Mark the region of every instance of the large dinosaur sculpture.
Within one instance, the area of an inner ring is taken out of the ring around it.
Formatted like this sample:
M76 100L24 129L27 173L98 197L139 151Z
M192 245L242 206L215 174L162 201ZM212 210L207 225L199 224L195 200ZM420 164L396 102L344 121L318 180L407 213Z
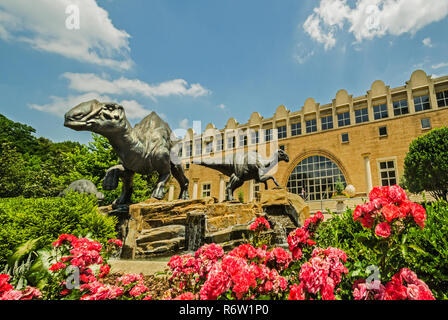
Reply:
M282 161L289 162L289 157L283 150L279 149L274 152L272 159L264 159L255 151L239 152L231 154L224 159L203 159L201 162L197 164L214 169L230 177L230 181L226 188L226 201L232 201L236 199L233 196L234 191L242 185L246 181L254 179L255 181L264 183L266 189L268 188L267 181L272 180L278 186L280 186L273 176L267 174L278 162Z
M179 183L181 189L179 199L188 199L188 186L189 182L180 163L173 163L169 153L176 143L171 140L171 130L166 122L153 112L147 116L133 128L126 118L124 107L116 103L102 103L96 100L92 100L77 105L65 114L64 126L79 131L91 131L102 135L107 138L118 155L119 159L119 164L108 169L103 180L103 189L110 190L117 188L120 177L123 183L120 197L114 201L116 205L131 203L133 179L135 173L147 175L155 171L160 175L151 197L158 199L162 199L165 193L165 185L171 173Z

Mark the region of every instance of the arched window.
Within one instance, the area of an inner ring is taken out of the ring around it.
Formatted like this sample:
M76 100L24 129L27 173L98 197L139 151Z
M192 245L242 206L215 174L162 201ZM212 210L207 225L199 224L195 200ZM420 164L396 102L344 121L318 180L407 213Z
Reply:
M337 165L331 160L323 156L315 155L307 158L302 161L295 167L290 176L287 185L288 191L302 196L302 188L304 191L306 200L313 200L330 199L335 189L335 185L339 180L346 186L345 177Z

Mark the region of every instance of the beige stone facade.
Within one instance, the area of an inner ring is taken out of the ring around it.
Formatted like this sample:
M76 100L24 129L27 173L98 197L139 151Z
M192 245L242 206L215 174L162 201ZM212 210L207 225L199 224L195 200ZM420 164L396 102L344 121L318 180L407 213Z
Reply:
M421 70L416 70L403 87L391 88L380 80L375 81L364 96L354 97L345 90L339 90L331 103L321 105L312 98L307 99L300 111L288 110L282 105L277 108L273 117L263 118L257 112L253 113L247 123L241 124L237 123L234 118L229 119L225 128L219 130L209 123L204 131L196 134L190 128L184 138L181 157L187 176L190 180L189 192L192 199L213 196L220 201L224 200L224 189L229 178L216 171L193 163L205 157L220 158L230 153L255 149L268 158L272 150L281 147L289 154L290 163L282 162L272 171L273 175L281 185L296 193L304 189L307 200L322 200L331 197L338 173L346 185L353 184L358 195L363 197L374 186L398 183L403 173L403 163L411 141L434 128L448 125L448 76L434 79ZM258 188L265 188L262 184L258 186L254 181L248 181L235 192L235 197L243 195L245 201L253 201ZM173 178L166 198L177 197L179 189ZM274 187L273 182L269 181L269 187ZM258 144L256 138L254 132L258 132ZM300 169L294 169L300 164Z

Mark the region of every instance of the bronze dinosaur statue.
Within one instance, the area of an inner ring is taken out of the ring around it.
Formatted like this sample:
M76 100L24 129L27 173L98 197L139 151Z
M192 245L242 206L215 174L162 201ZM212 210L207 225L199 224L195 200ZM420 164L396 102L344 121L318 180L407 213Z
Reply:
M156 171L159 175L157 183L151 197L158 199L163 199L165 192L165 185L172 174L179 183L181 189L178 199L188 199L188 187L189 181L186 177L180 162L171 160L171 150L177 143L171 139L171 130L166 122L161 119L156 113L152 112L133 128L126 117L124 107L116 103L102 103L96 100L91 100L77 105L65 114L65 126L78 131L91 131L102 135L107 138L118 155L119 159L119 164L108 169L103 180L103 190L112 190L117 188L120 177L123 183L120 197L113 202L117 205L131 203L133 179L135 173L146 175Z
M273 176L267 174L278 162L282 161L289 162L289 157L283 150L279 149L274 152L272 159L263 159L258 152L252 150L245 152L238 152L230 154L223 159L219 158L220 159L207 158L202 160L196 164L217 170L223 174L229 176L230 180L226 188L226 201L232 201L236 199L233 196L234 191L242 185L246 181L254 179L255 181L264 183L266 189L268 189L267 180L273 180L277 187L279 184Z

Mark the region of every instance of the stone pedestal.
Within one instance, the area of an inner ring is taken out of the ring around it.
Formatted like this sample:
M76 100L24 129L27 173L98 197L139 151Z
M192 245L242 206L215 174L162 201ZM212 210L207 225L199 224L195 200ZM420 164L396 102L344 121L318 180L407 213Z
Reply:
M206 217L205 213L201 212L192 212L187 214L186 222L185 239L185 249L191 251L195 251L201 247L204 243L205 239L206 223Z

